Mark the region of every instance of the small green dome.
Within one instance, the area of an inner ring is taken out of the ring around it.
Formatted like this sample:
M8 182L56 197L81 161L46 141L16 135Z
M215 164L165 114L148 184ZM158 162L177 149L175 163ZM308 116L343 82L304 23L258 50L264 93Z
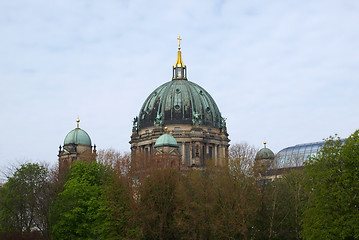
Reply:
M265 147L260 150L256 155L255 160L264 159L274 159L275 155L274 154L270 149Z
M89 136L85 131L78 127L74 129L67 134L64 141L64 146L67 145L73 144L80 145L84 145L91 146L91 140Z
M155 148L158 147L166 146L171 147L179 147L176 140L175 139L172 135L168 134L162 134L157 140L154 146Z

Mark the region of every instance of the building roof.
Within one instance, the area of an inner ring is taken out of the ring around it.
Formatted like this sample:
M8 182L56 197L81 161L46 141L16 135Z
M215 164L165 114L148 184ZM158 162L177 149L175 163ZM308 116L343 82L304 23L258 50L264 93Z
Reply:
M255 160L266 159L274 159L275 155L274 154L270 149L266 147L266 143L265 141L264 146L262 149L258 151L256 155Z
M324 141L320 141L322 142L317 142L304 144L300 144L293 146L285 148L278 152L273 162L272 163L270 168L274 169L281 168L287 168L303 166L304 162L310 158L308 157L315 156L321 148L325 143Z
M153 126L158 126L178 124L203 125L218 128L225 128L225 120L222 116L214 100L208 92L197 84L187 80L187 76L186 67L183 63L180 48L179 46L177 61L174 67L174 76L172 81L167 82L155 89L147 98L143 104L138 117L138 129Z
M175 139L172 135L168 134L162 134L157 140L154 146L155 148L160 147L165 147L163 146L172 147L179 147L176 140Z
M91 146L91 140L89 136L84 130L79 127L79 123L80 121L81 120L77 119L77 127L68 133L65 138L64 142L64 146L67 145L73 145L71 144L82 145Z

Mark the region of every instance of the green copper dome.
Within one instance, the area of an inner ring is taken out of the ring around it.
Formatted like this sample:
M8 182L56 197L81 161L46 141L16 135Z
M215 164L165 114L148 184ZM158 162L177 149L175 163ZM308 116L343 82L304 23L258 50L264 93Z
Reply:
M214 100L208 92L198 85L185 79L175 79L162 85L156 89L148 96L141 109L139 114L138 125L139 129L146 127L157 125L160 126L165 125L180 124L204 125L219 128L225 127L225 122Z
M73 144L80 145L84 145L91 146L91 140L89 136L85 131L78 127L74 129L67 134L64 141L64 146L67 145Z
M187 80L187 68L182 59L180 43L180 36L176 63L173 67L173 75L172 80L160 86L149 95L145 101L141 109L138 117L135 117L133 125L133 130L139 130L143 128L154 126L174 125L183 124L190 124L196 126L200 125L218 128L226 128L226 123L219 110L215 102L209 93L197 84Z
M258 152L256 155L255 160L266 159L274 159L275 155L274 154L270 149L266 147L266 143L264 143L264 148L263 148L259 151Z
M162 134L157 140L154 146L155 148L158 147L168 146L169 147L179 147L176 140L175 139L172 135L168 134Z

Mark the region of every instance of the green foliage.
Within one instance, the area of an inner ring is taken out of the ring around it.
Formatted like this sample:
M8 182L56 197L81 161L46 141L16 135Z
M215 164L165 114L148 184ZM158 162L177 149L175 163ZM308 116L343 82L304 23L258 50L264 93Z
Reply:
M101 205L98 214L99 219L103 218L102 223L97 225L98 231L100 234L100 239L105 239L109 240L114 239L129 238L133 238L137 235L138 231L136 227L132 228L131 223L133 213L131 203L131 198L133 194L129 185L132 182L127 178L121 175L122 170L119 172L114 172L112 176L112 180L107 182L107 183L104 187L104 193L101 199Z
M311 193L308 206L305 210L302 223L303 227L303 237L306 239L359 239L359 195L359 131L357 131L342 143L340 139L329 138L326 142L320 153L309 161L306 167L306 180L305 182L307 190Z
M99 216L99 210L101 206L101 198L103 191L102 185L104 184L108 177L106 170L103 166L94 162L90 163L78 162L71 167L70 177L64 186L64 191L59 194L53 205L51 213L52 223L52 234L55 239L96 239L100 234L97 227L99 223L103 220L101 216Z
M279 181L274 181L266 185L260 185L255 163L253 159L255 151L248 145L236 146L231 153L228 163L220 167L210 162L206 162L206 169L179 171L167 168L146 170L139 178L140 182L136 182L130 172L128 160L120 156L105 164L78 162L73 165L61 193L54 199L53 183L49 178L49 170L38 164L24 164L17 169L0 190L0 232L18 232L22 233L37 229L45 233L48 228L48 218L49 206L51 202L51 231L53 239L217 239L301 239L359 239L359 199L359 132L357 131L344 142L338 139L330 138L317 156L308 162L304 171L293 171L287 174Z
M130 214L129 209L129 197L126 184L119 180L119 176L113 173L110 168L102 164L94 162L89 163L83 162L76 162L70 169L69 177L64 186L64 191L59 194L52 206L51 216L52 224L52 238L57 239L121 239L132 234L128 226L129 218Z
M50 197L48 194L49 184L48 180L49 172L47 168L35 163L26 163L28 164L23 164L14 172L12 176L9 176L3 188L0 188L0 230L9 232L12 231L22 232L26 231L29 232L32 230L36 229L44 233L47 229L47 213Z

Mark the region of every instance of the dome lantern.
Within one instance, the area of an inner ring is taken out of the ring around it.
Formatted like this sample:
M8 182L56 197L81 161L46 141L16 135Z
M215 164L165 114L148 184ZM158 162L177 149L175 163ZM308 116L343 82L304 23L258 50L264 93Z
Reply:
M178 39L177 37L178 43L178 51L176 64L173 67L173 80L182 79L187 79L187 72L186 65L183 64L181 53L180 41L182 40L179 35Z

